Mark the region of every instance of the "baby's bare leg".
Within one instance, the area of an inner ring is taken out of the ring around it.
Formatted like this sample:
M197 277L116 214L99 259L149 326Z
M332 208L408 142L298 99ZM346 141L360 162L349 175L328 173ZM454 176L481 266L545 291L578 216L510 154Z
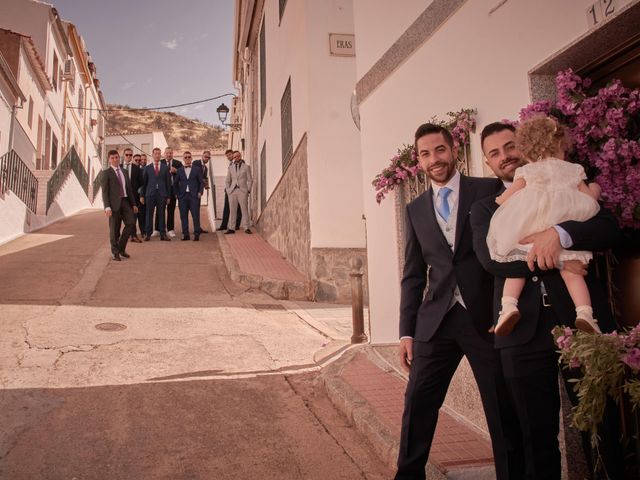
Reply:
M506 278L504 283L503 292L503 297L511 297L517 299L519 299L525 284L525 278Z
M573 302L576 307L585 306L591 306L591 301L590 296L586 282L583 276L565 270L561 270L560 273L566 285Z

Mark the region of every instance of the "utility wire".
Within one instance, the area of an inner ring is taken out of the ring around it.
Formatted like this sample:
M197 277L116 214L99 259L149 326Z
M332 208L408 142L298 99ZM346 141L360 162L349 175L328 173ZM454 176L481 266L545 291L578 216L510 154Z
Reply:
M208 102L225 97L230 96L236 97L236 95L232 93L229 93L221 95L196 101L173 105L168 106L152 107L148 107L134 108L134 107L115 109L110 109L88 108L83 107L67 106L69 108L78 110L93 111L107 112L130 111L142 111L159 110L163 110L198 104Z

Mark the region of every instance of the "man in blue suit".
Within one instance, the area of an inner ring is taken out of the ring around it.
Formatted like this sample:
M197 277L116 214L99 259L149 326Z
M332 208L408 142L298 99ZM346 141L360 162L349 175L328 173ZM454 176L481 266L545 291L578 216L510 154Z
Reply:
M149 242L153 229L154 210L157 210L157 215L160 220L161 241L170 241L166 233L164 217L165 209L169 199L171 185L171 181L169 169L166 164L160 163L161 150L155 147L152 152L153 161L146 166L143 172L143 178L142 191L144 196L141 196L140 200L142 204L146 205L146 234L144 240Z
M179 208L182 227L183 241L190 240L189 229L189 213L191 213L194 227L194 241L199 241L199 237L201 232L200 225L200 199L203 193L204 187L203 170L198 166L192 166L192 156L190 151L184 151L183 156L184 166L179 168L175 174L174 187L175 194L179 203Z

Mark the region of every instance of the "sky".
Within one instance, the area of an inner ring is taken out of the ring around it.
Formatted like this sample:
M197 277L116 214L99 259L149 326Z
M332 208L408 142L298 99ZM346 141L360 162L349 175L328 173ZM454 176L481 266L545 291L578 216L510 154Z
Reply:
M139 107L153 107L186 103L229 93L237 93L233 87L232 74L232 57L234 1L229 0L46 0L54 5L63 19L74 23L85 41L88 50L97 68L97 74L106 102ZM219 125L216 109L221 102L230 105L231 95L221 99L186 107L175 108L171 111Z

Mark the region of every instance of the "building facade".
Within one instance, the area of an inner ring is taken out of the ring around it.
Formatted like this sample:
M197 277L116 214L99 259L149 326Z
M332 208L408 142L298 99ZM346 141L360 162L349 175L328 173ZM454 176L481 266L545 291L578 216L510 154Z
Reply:
M356 79L356 63L352 47L339 49L338 45L353 44L353 6L351 0L320 2L309 0L237 0L236 4L234 50L234 77L240 93L233 103L231 124L240 124L240 145L245 160L251 165L255 181L250 200L255 225L262 235L303 273L316 288L316 299L323 301L350 301L349 276L351 258L365 259L365 227L363 216L359 132L351 117L349 108Z

